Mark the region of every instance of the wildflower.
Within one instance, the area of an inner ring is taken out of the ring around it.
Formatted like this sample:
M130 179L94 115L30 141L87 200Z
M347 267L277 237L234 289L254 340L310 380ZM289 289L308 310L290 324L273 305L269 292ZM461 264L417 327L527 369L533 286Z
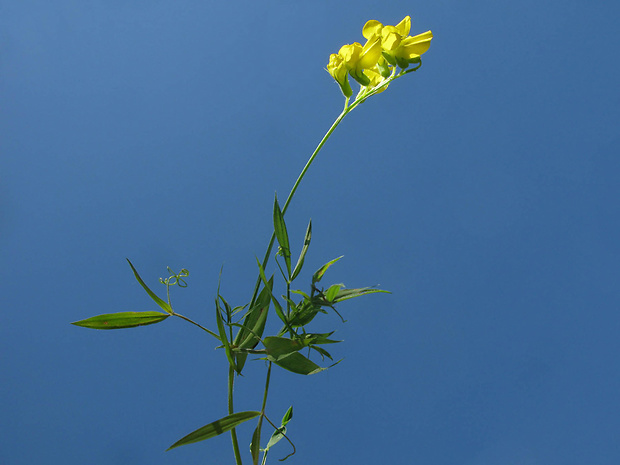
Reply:
M371 20L366 23L362 30L362 34L368 41L375 40L379 40L381 44L383 57L391 64L406 68L410 63L419 62L420 56L429 49L431 40L433 37L431 30L415 36L409 36L411 25L411 20L410 16L406 16L397 26L385 26L377 20Z
M343 57L339 54L331 54L327 67L327 71L329 72L339 85L345 97L349 98L352 94L352 90L348 81L348 70L344 61Z
M362 85L367 86L369 82L368 77L364 75L363 71L374 67L381 56L382 51L379 37L374 37L370 40L368 40L364 46L357 42L341 47L338 54L342 57L350 75Z
M374 68L365 70L365 74L369 79L369 83L367 87L372 89L378 86L384 81L384 77L381 73L377 66ZM376 93L380 93L387 89L387 85Z

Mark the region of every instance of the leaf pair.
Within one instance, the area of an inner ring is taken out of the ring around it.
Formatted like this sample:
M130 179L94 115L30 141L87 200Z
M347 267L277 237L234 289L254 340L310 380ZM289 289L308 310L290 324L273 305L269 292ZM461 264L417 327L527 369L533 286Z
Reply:
M167 451L180 446L198 442L212 438L231 430L241 424L260 415L260 411L244 411L231 414L204 426L183 437L168 448ZM282 419L281 426L272 435L267 445L264 450L266 452L283 438L286 433L286 426L293 417L293 409L291 405Z
M144 282L131 262L127 260L137 280L147 293L166 313L152 311L140 312L124 312L105 314L99 315L72 323L73 325L95 329L105 330L116 329L130 328L158 323L164 320L173 313L172 309L169 303L158 297Z
M266 337L263 342L267 352L267 359L287 370L297 374L310 375L326 370L298 352L304 345L301 341L280 337Z
M287 281L290 283L298 276L302 269L307 251L310 244L312 232L312 224L310 219L305 235L304 242L300 255L295 267L291 272L291 253L288 233L283 214L278 203L277 194L274 201L274 209L273 213L274 229L279 246L279 252L284 258L287 271Z

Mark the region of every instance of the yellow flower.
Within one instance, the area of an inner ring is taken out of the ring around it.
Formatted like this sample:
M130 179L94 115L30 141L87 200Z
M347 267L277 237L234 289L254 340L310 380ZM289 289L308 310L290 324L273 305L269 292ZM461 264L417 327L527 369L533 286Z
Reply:
M339 54L343 57L347 67L353 74L359 73L366 69L372 68L377 62L381 55L381 46L379 38L373 38L373 40L369 40L363 47L360 43L355 42L354 44L342 46L339 52Z
M365 73L368 78L370 82L368 86L369 88L373 88L379 85L384 79L379 70L376 66L375 68L365 70ZM388 86L386 86L376 93L380 93L387 89Z
M389 25L385 26L377 20L370 20L363 26L362 33L367 40L363 46L357 42L342 46L337 54L330 54L327 70L340 86L343 93L347 98L351 97L352 93L349 83L349 75L364 87L373 88L378 86L384 79L393 78L397 64L403 70L408 67L410 63L420 63L420 55L428 51L433 34L429 31L415 36L409 36L411 25L411 18L407 16L395 26Z
M362 34L369 42L372 40L380 40L383 51L383 56L393 65L397 64L402 68L407 67L409 63L419 61L419 57L429 49L431 40L433 36L431 30L415 36L409 36L411 25L411 18L407 15L397 26L385 26L377 20L371 20L366 23L362 30Z
M339 54L331 54L330 57L329 62L327 66L327 70L340 86L341 89L346 98L351 97L352 91L347 77L348 71L343 57Z
M342 58L345 65L351 76L355 79L362 85L368 85L368 78L364 75L363 71L374 67L381 56L381 46L379 38L373 38L363 46L359 43L355 43L342 46L338 53Z
M327 70L337 82L342 86L347 79L347 73L348 71L342 56L338 54L330 54L329 62L327 66Z

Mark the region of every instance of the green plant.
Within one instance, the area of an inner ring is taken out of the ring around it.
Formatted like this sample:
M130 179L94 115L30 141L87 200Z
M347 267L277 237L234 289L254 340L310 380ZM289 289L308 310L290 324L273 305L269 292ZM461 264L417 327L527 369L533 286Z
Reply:
M432 36L430 31L413 37L409 36L410 19L407 15L397 26L385 26L377 21L368 21L362 31L367 41L364 46L358 43L343 46L338 53L330 56L327 69L340 87L345 99L344 109L321 140L303 168L282 207L276 195L273 206L273 232L262 260L257 259L258 276L248 303L233 307L220 293L219 282L214 303L216 329L212 330L175 311L170 298L170 288L174 286L185 287L189 272L184 269L177 273L168 268L169 276L159 281L166 286L166 300L161 298L147 286L132 263L128 261L136 279L162 311L112 313L93 317L73 323L78 326L102 330L129 328L159 323L171 316L180 318L194 325L213 337L228 361L228 415L191 432L171 445L170 449L211 438L230 431L235 462L239 465L242 460L236 429L241 423L257 418L257 424L250 442L250 449L253 465L265 464L270 450L281 439L289 440L294 450L293 444L286 435L287 427L293 416L293 409L289 407L278 427L265 413L273 364L296 374L311 375L327 369L311 359L312 354L323 362L328 358L332 366L337 364L325 346L341 342L330 338L333 333L308 333L307 328L318 315L333 311L340 315L335 306L343 301L374 293L388 292L373 287L345 288L343 284L321 285L325 274L341 257L331 260L317 270L312 276L309 288L305 291L292 288L302 269L312 239L312 222L308 223L299 254L295 263L284 216L302 180L324 144L345 117L367 99L385 90L392 81L420 68L421 62L420 55L428 50ZM266 361L266 378L262 404L259 410L235 412L233 398L234 379L242 373L249 354ZM281 323L281 329L269 337L264 335L268 315L272 306ZM262 426L265 420L275 429L267 444L261 449ZM274 257L276 272L267 277L267 267L276 240L278 247ZM280 296L274 295L274 281L277 275L283 281L286 292ZM349 76L360 84L360 89L353 102ZM308 356L302 354L302 350L308 350Z

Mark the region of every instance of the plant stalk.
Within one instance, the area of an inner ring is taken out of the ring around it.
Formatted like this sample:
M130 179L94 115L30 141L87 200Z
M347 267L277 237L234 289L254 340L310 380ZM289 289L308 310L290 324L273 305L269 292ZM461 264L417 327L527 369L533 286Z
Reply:
M282 214L284 215L296 192L300 184L314 160L324 145L343 119L356 105L357 100L351 106L347 106L348 100L347 99L344 110L342 112L336 119L330 128L321 140L303 168L291 190L282 209ZM263 269L268 262L275 239L275 231L274 231L269 242L265 255L262 262ZM250 308L253 306L257 297L261 281L260 275L257 279L253 294L251 299Z
M233 394L234 380L235 372L232 366L229 366L228 383L228 411L229 415L234 414L233 398ZM231 431L232 446L235 458L236 465L242 465L242 461L237 438L236 430L234 427Z
M269 388L272 363L270 360L268 363L268 368L264 393L263 401L261 409L261 414L258 421L257 430L256 440L260 446L260 442L262 425L263 419L265 412L268 392ZM254 465L258 465L258 454L255 461L254 460Z

